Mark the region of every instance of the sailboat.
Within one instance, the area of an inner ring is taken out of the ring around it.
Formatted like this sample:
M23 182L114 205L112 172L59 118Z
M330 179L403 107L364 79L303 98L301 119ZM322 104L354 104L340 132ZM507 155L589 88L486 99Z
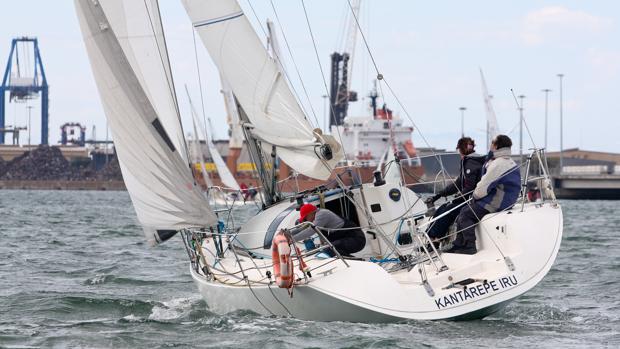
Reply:
M349 172L340 173L334 187L324 186L288 197L278 191L273 163L281 160L299 173L325 181L343 158L343 150L335 138L311 126L290 89L275 59L269 55L236 0L182 0L196 31L232 92L239 111L244 136L263 186L264 208L240 228L219 220L193 179L188 161L157 1L133 2L117 0L76 0L78 17L99 91L112 131L125 181L139 220L149 241L155 245L179 233L190 257L189 272L211 310L220 313L244 309L267 315L290 316L302 319L329 321L384 322L412 319L458 319L481 318L496 311L537 285L550 269L559 250L562 233L562 211L551 190L542 151L534 151L529 162L538 174L523 180L540 182L540 200L529 202L526 194L510 209L485 216L477 227L479 253L472 255L445 253L430 243L424 229L434 220L425 214L428 209L418 194L410 190L393 173L385 179L379 171L373 183L361 183ZM311 203L328 209L358 224L365 233L366 247L351 256L341 256L322 232L310 223L297 224L298 209L302 203ZM313 244L303 244L287 238L306 228L314 229ZM290 272L292 283L284 285L278 277L278 271ZM393 169L399 166L398 158L391 158Z
M489 94L485 78L483 73L482 68L479 68L480 74L482 91L483 101L484 102L487 121L486 126L486 135L487 149L488 149L492 141L500 132L498 123L495 111L493 107L492 100L492 96Z

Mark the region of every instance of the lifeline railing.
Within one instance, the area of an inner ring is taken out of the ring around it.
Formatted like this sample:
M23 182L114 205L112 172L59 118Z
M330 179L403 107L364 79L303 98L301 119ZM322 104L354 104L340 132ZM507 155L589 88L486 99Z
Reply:
M273 283L270 270L274 263L267 263L259 266L254 258L249 258L252 262L252 267L243 264L238 254L255 257L251 250L236 244L239 232L228 232L221 230L216 231L211 229L207 231L193 230L185 230L181 231L184 244L193 268L198 273L203 275L209 280L215 280L227 284L236 284L240 283L269 285ZM307 228L311 228L321 241L320 246L310 249L303 249L301 255L294 255L299 262L300 258L316 256L319 252L326 250L332 250L335 256L331 258L325 258L323 263L315 265L304 273L304 277L308 283L306 275L310 276L310 272L317 270L333 262L340 261L348 268L349 264L319 229L310 222L305 222L285 231L292 236ZM227 252L233 253L237 270L232 271L227 270L220 262ZM216 252L203 248L203 240L212 238ZM250 280L247 273L255 269L261 277L257 280ZM213 260L212 265L208 262L206 253L210 253ZM236 283L224 280L224 277L235 279Z

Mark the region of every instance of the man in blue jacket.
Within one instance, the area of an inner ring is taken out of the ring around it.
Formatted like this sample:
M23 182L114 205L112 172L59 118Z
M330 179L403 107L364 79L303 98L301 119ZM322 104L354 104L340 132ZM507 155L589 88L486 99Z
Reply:
M475 143L473 139L469 137L463 137L458 140L456 148L461 156L461 164L459 177L434 196L427 199L425 203L429 206L433 205L435 201L442 197L446 197L457 194L452 200L440 206L433 215L433 218L446 214L434 222L427 231L429 237L433 240L443 238L447 233L450 227L455 221L458 216L462 206L459 207L463 202L471 197L473 191L480 180L482 175L482 168L487 156L483 156L475 154Z
M447 253L472 254L477 254L475 228L483 217L490 213L502 211L514 205L518 198L521 187L520 169L510 157L512 142L507 135L498 135L492 142L488 160L484 165L482 177L473 192L473 199L468 205L464 206L456 220L458 234L453 246Z

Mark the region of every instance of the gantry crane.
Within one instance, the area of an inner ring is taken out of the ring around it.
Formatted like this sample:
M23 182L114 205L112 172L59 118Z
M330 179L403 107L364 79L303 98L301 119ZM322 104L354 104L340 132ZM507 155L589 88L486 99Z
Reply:
M38 98L39 92L41 95L41 144L48 144L48 105L49 103L48 98L49 90L39 50L38 42L37 38L25 37L19 37L12 40L11 48L6 68L0 88L0 144L4 144L5 140L6 103L5 96L5 92L9 91L9 102L25 102L32 99Z

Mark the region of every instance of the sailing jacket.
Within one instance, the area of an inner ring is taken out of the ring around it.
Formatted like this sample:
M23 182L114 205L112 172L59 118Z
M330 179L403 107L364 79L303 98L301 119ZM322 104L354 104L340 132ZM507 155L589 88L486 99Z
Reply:
M470 154L461 158L460 176L437 194L438 197L444 197L458 193L464 194L465 198L469 198L476 185L480 181L482 174L482 168L487 156L482 156L475 154Z
M329 230L342 228L345 224L345 220L336 214L331 211L327 209L317 209L316 215L313 224L318 228L324 231L325 235L329 235ZM311 228L307 228L295 234L294 239L297 241L301 241L306 239L312 236L316 232Z
M510 148L501 148L493 152L492 156L484 166L482 178L476 187L473 194L474 202L479 206L490 212L494 212L501 211L512 206L517 200L520 192L521 184L520 169L510 157L511 153Z

